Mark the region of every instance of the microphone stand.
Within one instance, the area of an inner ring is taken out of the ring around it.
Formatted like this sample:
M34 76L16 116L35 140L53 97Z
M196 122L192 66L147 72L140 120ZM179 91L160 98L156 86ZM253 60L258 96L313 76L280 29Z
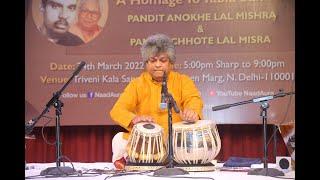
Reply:
M51 175L60 176L67 175L71 175L76 173L76 169L69 167L61 167L60 164L62 156L61 157L61 152L60 131L60 115L62 115L62 108L64 104L59 99L63 91L72 80L81 70L85 64L86 63L82 61L76 70L63 87L58 91L54 93L52 98L50 99L46 105L46 107L38 117L34 118L27 123L25 125L25 134L30 134L38 121L48 112L50 107L53 106L55 107L56 123L56 167L50 167L42 171L41 171L40 175L42 176Z
M175 112L178 113L181 111L178 108L174 99L170 93L169 94L166 88L164 92L165 98L165 100L167 104L168 114L168 134L169 144L168 142L169 150L169 156L168 154L169 160L168 167L161 168L156 170L153 175L154 176L167 176L180 175L189 174L189 172L179 168L174 168L173 161L173 155L172 136L172 108L174 108Z
M263 144L264 142L263 150L264 154L263 159L263 164L264 164L263 168L259 168L248 171L248 175L261 175L274 177L277 176L284 176L284 173L274 168L268 168L267 159L267 110L269 106L268 100L274 99L279 97L283 97L289 95L296 94L293 92L285 93L280 90L280 92L279 93L272 96L265 96L256 98L246 101L231 104L227 104L218 106L212 108L213 111L216 111L228 108L235 106L251 103L260 103L260 110L261 108L260 116L262 117L263 125Z

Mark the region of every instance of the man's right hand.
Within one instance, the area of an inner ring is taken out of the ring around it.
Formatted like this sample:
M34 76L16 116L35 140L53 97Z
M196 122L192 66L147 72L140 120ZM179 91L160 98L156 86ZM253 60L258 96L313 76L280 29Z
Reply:
M153 117L144 115L140 115L142 116L136 116L136 117L132 119L131 123L134 125L140 122L154 122L154 121Z

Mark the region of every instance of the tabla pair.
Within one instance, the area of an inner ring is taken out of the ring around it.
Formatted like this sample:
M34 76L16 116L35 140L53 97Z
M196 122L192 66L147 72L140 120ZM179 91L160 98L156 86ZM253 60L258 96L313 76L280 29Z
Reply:
M215 123L210 120L200 120L195 123L188 123L182 122L174 123L172 126L173 142L172 140L174 161L179 164L192 165L210 163L219 153L221 146L221 140ZM159 164L163 163L168 157L167 146L163 138L163 128L157 124L144 122L135 125L129 138L127 149L129 163L144 164L153 164L151 163Z

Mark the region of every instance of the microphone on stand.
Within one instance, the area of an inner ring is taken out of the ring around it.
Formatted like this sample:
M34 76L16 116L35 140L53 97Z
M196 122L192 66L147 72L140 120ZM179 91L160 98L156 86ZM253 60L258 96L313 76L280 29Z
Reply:
M167 93L167 79L166 72L164 71L162 83L161 93L161 97L160 108L161 110L165 110L167 107L166 97Z
M171 94L168 93L167 84L167 76L165 71L164 73L162 83L161 96L160 109L162 110L166 109L168 105L167 103L168 103L166 98L168 98L169 103L172 103L173 108L176 113L180 113L180 110Z
M170 99L173 106L174 110L176 113L180 113L180 110L177 104L176 103L176 102L172 96L170 94Z
M180 175L189 174L189 172L179 168L174 168L173 162L173 158L172 133L172 113L171 108L173 107L175 112L179 114L180 110L177 105L174 99L170 93L168 93L167 84L167 76L166 72L164 72L162 82L161 96L160 109L162 110L167 109L168 117L168 150L169 150L168 154L168 158L169 160L168 165L163 168L156 169L152 176L157 176L157 177L161 176L165 176Z
M73 76L76 76L78 73L79 75L79 73L85 65L86 63L83 61L81 61L79 65L75 71L74 70Z
M212 106L212 111L217 111L229 108L231 107L230 104L224 104L226 105L221 105L213 107Z

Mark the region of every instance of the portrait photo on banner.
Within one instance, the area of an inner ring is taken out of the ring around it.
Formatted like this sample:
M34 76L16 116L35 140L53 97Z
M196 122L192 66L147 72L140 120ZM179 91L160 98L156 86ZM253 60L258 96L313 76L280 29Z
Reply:
M32 14L34 22L36 27L42 35L46 36L49 41L56 44L64 46L79 46L87 43L93 40L98 37L103 30L107 20L109 11L108 0L32 0Z

